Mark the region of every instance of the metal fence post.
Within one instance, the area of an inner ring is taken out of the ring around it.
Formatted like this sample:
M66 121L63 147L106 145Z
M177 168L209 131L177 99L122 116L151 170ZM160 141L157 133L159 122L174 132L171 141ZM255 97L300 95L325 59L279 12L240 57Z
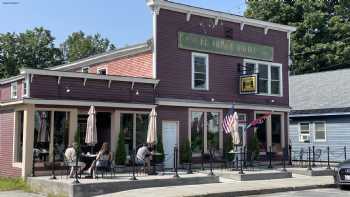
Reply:
M316 166L315 161L315 146L312 146L312 167L315 167Z
M53 155L51 156L53 156L52 160L51 169L51 175L50 179L55 180L56 179L55 172L55 148L53 151Z
M346 146L344 146L344 159L347 160L347 153Z
M213 154L212 156L213 152L213 149L211 148L209 149L210 163L210 173L209 171L208 176L214 176L213 169Z
M287 147L283 147L282 162L283 166L282 171L284 172L288 171L286 169L286 160L285 162L286 158L286 154L288 150L287 151Z
M292 165L292 146L290 145L288 146L289 150L289 155L288 153L289 157L289 165Z
M205 170L204 167L204 149L202 149L201 154L201 170L204 171Z
M132 163L132 177L129 179L134 181L136 180L137 180L137 179L135 175L135 159L136 151L134 148L132 151L132 155L131 153L132 157L131 159Z
M269 159L269 163L268 168L273 168L272 165L272 148L273 147L269 146L269 154L268 155Z
M330 153L329 155L330 149L328 145L327 150L327 169L331 169L330 166Z
M178 164L177 156L178 158L178 153L177 146L175 146L174 149L174 170L175 174L174 174L173 178L179 178L178 171L178 170L177 167L178 169L177 162Z
M35 177L35 152L33 152L33 156L32 167L32 177Z
M244 159L243 163L243 167L246 168L247 166L247 156L248 158L247 151L247 146L244 146L243 153Z
M243 169L243 161L242 157L243 151L241 146L240 151L240 169L239 174L244 174Z
M308 147L308 166L307 170L312 170L311 165L311 147Z

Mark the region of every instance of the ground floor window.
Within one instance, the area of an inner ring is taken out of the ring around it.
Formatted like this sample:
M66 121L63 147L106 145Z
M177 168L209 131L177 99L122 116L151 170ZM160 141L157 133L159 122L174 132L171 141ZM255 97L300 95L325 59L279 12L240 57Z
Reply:
M310 140L310 123L304 122L302 123L300 123L299 126L299 141L302 142L309 142Z
M126 150L128 155L131 153L133 149L135 149L142 144L146 143L147 136L148 122L148 112L132 113L125 112L120 114L120 132L124 132L124 134L125 142L124 140Z
M218 111L210 111L190 110L190 132L191 146L193 154L200 154L202 151L207 152L211 149L218 151L222 149L221 141L222 135L220 131L221 129L221 125L222 113Z
M18 111L14 114L16 114L16 119L15 117L16 122L15 137L15 154L14 161L17 162L22 162L23 144L23 133L24 125L23 127L24 121L24 111Z
M316 122L314 123L315 133L314 131L315 135L315 141L318 142L322 142L326 141L326 129L325 122Z

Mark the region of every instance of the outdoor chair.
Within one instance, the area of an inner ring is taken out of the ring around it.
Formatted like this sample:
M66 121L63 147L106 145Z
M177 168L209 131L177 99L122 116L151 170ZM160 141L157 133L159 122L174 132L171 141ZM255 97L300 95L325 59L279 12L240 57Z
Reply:
M101 177L104 178L104 175L107 175L109 171L111 178L113 173L112 162L108 160L97 160L97 163L101 163L98 165L96 163L96 178L98 178L98 175L101 174Z

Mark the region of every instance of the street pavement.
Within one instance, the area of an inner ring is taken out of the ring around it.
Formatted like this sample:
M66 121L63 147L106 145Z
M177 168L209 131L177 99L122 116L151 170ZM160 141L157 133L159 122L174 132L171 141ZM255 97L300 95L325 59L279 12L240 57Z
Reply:
M0 192L0 197L44 197L47 195L32 193L30 193L22 191L2 191L4 192Z
M288 192L269 194L261 195L257 195L245 196L248 197L292 197L290 196L295 197L345 197L350 196L350 190L341 190L336 188L332 188L330 189L318 189L299 191Z

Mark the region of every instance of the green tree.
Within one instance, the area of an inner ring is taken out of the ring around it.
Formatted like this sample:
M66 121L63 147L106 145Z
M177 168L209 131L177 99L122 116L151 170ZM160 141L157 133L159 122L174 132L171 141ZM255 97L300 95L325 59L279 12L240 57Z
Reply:
M115 153L115 164L118 165L125 165L127 156L126 154L125 145L125 141L124 132L122 131L120 131L118 139L117 146Z
M161 154L158 156L156 156L157 163L158 162L163 162L165 157L164 153L164 149L162 141L162 138L158 137L158 141L156 147L156 152Z
M112 44L110 42L107 38L102 38L100 34L96 34L92 36L90 35L85 35L85 33L81 31L77 32L75 32L68 36L68 37L61 46L61 49L65 59L68 62L76 61L76 60L104 52L115 49L115 46Z
M245 16L253 18L278 23L295 26L297 27L297 31L292 34L292 57L293 63L291 67L292 74L298 74L328 70L332 70L340 68L350 68L350 62L350 4L350 0L263 0L259 1L253 0L248 0Z
M181 144L180 149L180 162L183 163L190 163L192 159L191 145L188 139L186 137L186 140Z
M62 63L62 56L60 50L54 46L54 38L49 30L44 29L43 27L39 27L32 30L27 30L26 32L17 34L15 33L10 33L0 34L0 77L4 78L16 75L18 74L20 69L24 67L33 68L45 68L57 65Z

